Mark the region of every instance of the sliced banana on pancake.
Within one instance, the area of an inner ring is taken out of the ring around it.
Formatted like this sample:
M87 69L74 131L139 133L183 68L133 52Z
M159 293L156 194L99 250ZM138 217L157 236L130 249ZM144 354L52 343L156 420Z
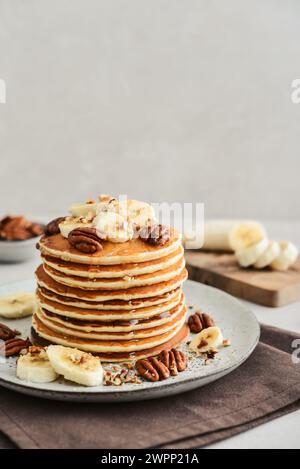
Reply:
M37 383L46 383L51 382L57 379L58 375L52 366L48 358L47 352L43 349L38 347L30 347L28 352L18 358L17 365L16 374L19 379L26 381Z
M123 201L119 204L124 206L127 213L127 220L134 224L138 228L142 227L142 226L154 224L156 222L156 218L155 213L153 208L150 204L143 202L131 199Z
M93 223L96 230L107 235L107 239L112 242L119 243L123 243L132 239L134 235L133 225L118 213L109 211L107 212L100 212L95 218Z
M69 235L72 230L79 228L89 228L93 226L93 224L92 219L87 218L75 217L67 217L64 221L59 224L59 227L61 234L64 238L68 238Z
M47 350L47 354L50 362L56 372L61 375L66 379L85 386L94 386L101 385L103 381L103 369L99 359L89 353L81 351L75 348L66 347L59 345L50 345Z
M22 292L17 293L0 297L0 316L13 319L20 318L32 315L35 309L35 295L32 293Z

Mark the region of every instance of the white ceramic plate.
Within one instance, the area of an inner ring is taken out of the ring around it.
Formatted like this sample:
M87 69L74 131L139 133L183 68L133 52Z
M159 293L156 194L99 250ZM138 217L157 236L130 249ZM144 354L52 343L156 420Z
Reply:
M258 342L260 333L259 325L253 313L245 306L229 295L217 289L192 281L186 281L184 287L187 305L192 305L196 308L201 308L212 315L216 323L222 330L224 337L230 339L231 347L222 348L214 360L205 365L201 358L195 356L189 363L189 368L175 376L163 381L153 383L144 381L140 384L124 384L120 387L112 386L85 387L61 380L45 384L28 383L18 379L15 374L16 358L12 357L0 363L0 385L22 393L57 400L96 402L111 401L130 401L146 399L152 399L184 392L205 385L218 379L231 372L244 362L253 351ZM19 291L35 291L35 282L31 280L0 287L0 294L7 294ZM0 317L0 321L19 330L23 337L30 334L31 318L27 318L15 320L5 320Z

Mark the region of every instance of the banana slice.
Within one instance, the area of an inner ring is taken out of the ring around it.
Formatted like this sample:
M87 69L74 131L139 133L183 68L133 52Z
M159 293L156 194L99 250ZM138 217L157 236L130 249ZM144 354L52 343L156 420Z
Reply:
M254 265L254 267L258 269L262 269L264 268L274 261L278 256L280 252L280 247L278 242L270 240L268 245L264 252L263 252L257 260Z
M131 223L128 223L122 216L117 213L113 212L101 212L94 218L94 225L101 233L105 233L107 235L107 239L112 242L119 243L125 242L133 238L134 235L134 231Z
M269 242L267 238L262 238L259 242L244 249L236 252L235 254L239 263L242 267L248 267L254 264L259 258L267 248Z
M156 222L156 218L154 210L152 206L147 203L131 199L120 203L121 207L123 205L127 213L127 220L133 224L138 228L142 227L142 226L154 224Z
M203 246L204 238L203 233L199 232L195 230L189 230L191 231L186 231L184 232L182 242L185 249L201 249Z
M199 334L196 335L189 345L189 349L193 352L200 354L208 351L213 348L218 348L222 345L223 341L223 335L219 327L213 326L202 330Z
M89 218L71 217L67 217L63 222L59 224L59 228L62 236L66 238L68 238L69 233L73 230L77 228L88 227L93 227L93 223L91 219L89 222Z
M279 243L280 251L277 257L270 265L271 268L275 270L286 271L293 264L294 264L298 257L298 250L296 246L292 243L287 241L280 241Z
M35 295L32 293L25 293L22 292L14 294L0 297L0 316L11 319L16 318L20 318L32 315L34 311L35 307Z
M83 204L75 204L68 208L69 211L73 217L86 217L95 216L97 212L98 206L100 204L94 203L87 203Z
M233 251L242 251L247 248L255 244L259 243L262 239L267 238L266 232L263 226L259 222L252 221L248 222L237 223L230 231L229 234L229 243Z
M53 368L48 358L47 353L44 349L40 349L37 347L30 347L28 352L25 354L20 356L17 361L17 365L16 374L19 379L36 383L46 383L51 382L57 379L58 375Z
M54 369L58 374L63 375L65 379L87 386L96 386L102 384L103 378L103 369L99 359L89 353L84 352L74 348L71 348L58 345L50 345L47 349L47 354L50 362Z

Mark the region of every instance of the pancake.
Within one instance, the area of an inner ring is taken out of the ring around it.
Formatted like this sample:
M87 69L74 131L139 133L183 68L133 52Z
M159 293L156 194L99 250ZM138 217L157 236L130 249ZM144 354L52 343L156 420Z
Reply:
M167 301L151 306L134 309L133 305L130 309L106 309L102 310L85 308L84 306L79 307L75 307L69 304L63 304L48 298L38 289L36 293L37 304L42 308L56 315L71 319L74 319L88 321L107 321L135 321L150 318L154 316L163 315L178 305L184 298L183 294L178 290L177 294L173 296Z
M102 302L97 302L79 299L60 295L43 287L38 286L37 291L43 298L55 302L64 306L65 310L72 311L73 305L77 311L80 308L103 311L117 311L121 310L128 311L132 311L133 308L138 309L157 305L161 305L178 296L180 289L180 287L165 293L164 294L146 298L134 299L129 301L119 300L110 300Z
M120 330L122 326L110 326L109 330L105 325L100 327L97 323L91 325L82 321L78 321L75 324L70 321L63 321L60 317L56 317L53 314L39 308L37 309L36 314L40 321L50 329L64 335L73 336L79 338L95 340L117 340L115 341L131 340L135 341L143 338L152 337L163 334L171 330L179 324L185 316L186 310L185 306L181 303L180 307L175 308L172 314L168 317L158 321L158 324L150 320L144 321L147 327L143 329L143 324L140 323L140 328L133 328L131 324L127 322L127 330Z
M133 330L144 329L168 322L171 318L175 317L184 306L184 300L182 296L181 302L169 310L162 313L157 314L150 317L133 319L118 319L111 321L99 320L95 321L87 320L83 317L80 319L72 318L65 316L58 315L38 305L38 310L42 310L45 316L58 323L74 329L87 331L127 332Z
M124 243L115 243L108 241L103 242L103 250L92 254L85 254L70 246L69 241L60 234L49 236L43 236L39 242L39 248L42 254L60 258L61 259L67 261L92 265L110 265L140 262L144 262L156 259L160 259L165 256L178 249L181 244L181 237L175 229L170 228L170 240L162 246L149 244L142 241L139 237Z
M157 354L166 347L175 347L185 339L189 331L185 324L186 306L181 287L187 276L180 236L175 229L171 229L169 241L162 245L158 244L154 245L139 238L124 242L101 241L102 250L92 254L83 253L70 245L69 241L60 234L43 236L39 243L43 264L36 269L37 288L36 295L38 307L32 319L32 335L34 343L50 343L77 348L98 355L102 361L126 361Z
M87 289L108 290L126 289L158 283L170 280L178 276L185 266L185 262L183 257L174 264L165 269L151 273L140 275L133 277L126 276L123 278L118 278L108 279L104 278L98 279L85 279L85 278L72 275L67 275L51 267L47 264L44 264L44 269L49 276L56 281L72 287Z
M65 335L67 334L62 334L56 331L55 332L43 323L35 313L32 320L32 325L36 332L42 337L54 343L70 347L74 347L88 352L97 353L123 353L127 354L131 352L142 351L161 345L169 340L178 333L180 329L184 326L184 318L174 327L168 332L151 337L133 340L91 340Z
M126 300L126 301L138 298L145 298L160 295L175 289L181 285L187 278L187 271L185 268L174 278L170 280L152 285L130 288L126 290L121 289L111 290L90 290L71 287L57 282L46 273L42 264L36 269L36 276L38 285L54 292L60 295L75 298L98 302L99 301L104 301L116 299Z
M46 255L41 256L43 263L48 265L54 269L68 275L73 275L90 279L99 278L122 278L125 276L133 276L147 274L165 269L176 263L183 255L183 247L179 246L176 250L164 257L146 262L141 262L113 265L94 265L74 263L63 260L59 258Z
M148 357L155 356L159 355L160 352L165 349L169 350L170 349L178 346L188 338L189 334L189 329L187 325L183 324L182 328L170 339L165 342L164 343L145 350L138 351L126 353L127 352L119 353L96 353L102 362L129 362ZM35 330L32 326L31 331L31 339L32 343L37 345L46 346L54 342L41 337Z

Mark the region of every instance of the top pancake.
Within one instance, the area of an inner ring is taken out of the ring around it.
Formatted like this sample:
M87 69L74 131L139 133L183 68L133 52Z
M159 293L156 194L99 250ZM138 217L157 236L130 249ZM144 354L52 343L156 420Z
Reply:
M82 253L75 248L71 247L67 239L60 234L49 236L43 236L39 242L39 248L42 254L47 256L57 257L63 260L77 263L97 265L110 265L140 262L145 262L166 256L177 249L181 243L181 238L178 232L174 228L170 228L170 240L162 246L156 245L152 245L143 241L139 237L124 243L115 243L108 241L102 242L103 249L95 253L91 254Z

